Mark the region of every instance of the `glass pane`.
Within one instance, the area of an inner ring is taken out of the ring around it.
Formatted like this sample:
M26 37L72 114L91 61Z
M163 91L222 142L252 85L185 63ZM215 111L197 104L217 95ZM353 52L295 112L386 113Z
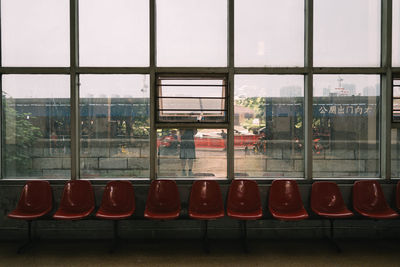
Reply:
M222 67L227 65L227 0L221 0L217 1L213 0L157 0L157 66L195 66Z
M70 170L71 166L70 155L70 87L69 76L55 75L4 75L2 79L3 96L3 122L2 126L3 132L3 148L2 152L3 172L3 178L31 178L35 177L49 179L60 178L69 179L71 175Z
M61 67L69 65L69 0L63 0L55 1L53 0L1 0L1 32L2 62L3 66L46 66L50 67L57 66Z
M149 5L148 0L137 0L133 1L129 0L85 0L79 2L79 22L80 66L149 66Z
M266 177L304 177L304 141L303 118L304 92L304 77L297 75L235 75L235 90L234 123L235 135L234 139L235 147L235 176Z
M391 174L393 178L400 178L400 129L392 129L391 134L391 138L392 142L391 147L391 155L392 159L391 166Z
M325 0L314 1L314 66L348 67L360 66L361 67L376 67L380 65L380 18L381 11L380 0L337 0L335 1Z
M235 2L235 65L246 67L281 66L304 66L304 1L300 0L283 0L279 1L269 0L255 0L251 1L239 0Z
M313 121L313 167L314 177L360 178L365 177L379 177L380 170L379 141L379 129L380 79L378 75L314 75Z
M226 130L220 129L159 129L157 132L157 178L164 178L169 177L178 178L227 178L227 172L226 134Z
M400 0L393 0L393 24L392 31L393 37L392 35L393 40L392 55L393 66L398 67L400 67Z
M158 77L158 94L157 98L158 108L158 121L169 122L222 122L226 121L226 82L224 77L216 78L209 78L179 77L175 78L171 77Z
M149 75L80 75L80 103L81 125L81 176L87 178L94 177L98 178L107 177L149 177L149 102Z
M394 79L393 82L393 98L392 117L392 121L395 122L400 122L400 79Z

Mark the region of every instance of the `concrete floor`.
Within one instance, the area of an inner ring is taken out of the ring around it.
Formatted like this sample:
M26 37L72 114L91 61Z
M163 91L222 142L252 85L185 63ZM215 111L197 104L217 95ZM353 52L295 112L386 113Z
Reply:
M0 266L232 266L350 266L400 266L400 240L358 240L354 241L344 240L338 242L343 251L338 254L329 243L323 240L249 240L250 253L244 253L240 243L235 240L210 240L210 254L203 252L201 242L197 240L129 240L121 241L117 250L114 254L108 253L108 247L110 243L106 240L100 241L77 241L44 240L36 242L34 246L21 255L15 253L21 242L16 241L8 242L4 241L0 242Z

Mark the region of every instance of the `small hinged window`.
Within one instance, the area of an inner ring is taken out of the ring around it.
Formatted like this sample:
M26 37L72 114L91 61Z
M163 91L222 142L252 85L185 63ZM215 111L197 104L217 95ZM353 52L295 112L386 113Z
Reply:
M159 76L157 80L157 122L190 123L222 123L227 122L227 86L226 77L222 76L214 77L199 77L193 76L189 77L185 76L181 77L177 76Z
M393 81L393 91L392 116L392 122L395 123L399 123L400 121L400 78L395 78Z

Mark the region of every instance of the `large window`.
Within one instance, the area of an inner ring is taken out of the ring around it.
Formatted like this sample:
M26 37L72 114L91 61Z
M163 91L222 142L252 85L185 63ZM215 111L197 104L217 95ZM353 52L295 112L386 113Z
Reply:
M282 0L278 1L272 0L253 0L250 5L248 0L235 0L235 65L246 67L281 66L304 66L304 1L300 0Z
M148 54L149 50L149 14L148 9L149 5L148 0L137 0L133 1L127 0L84 0L79 2L79 53L81 66L114 66L118 67L129 66L149 66L149 58Z
M1 0L1 32L2 66L34 66L38 67L61 66L68 66L69 64L69 0L61 0L57 1L49 0L37 0L33 1L27 0Z
M314 62L315 66L352 67L377 67L380 63L380 19L381 9L380 0L320 0L314 2Z
M149 80L147 75L80 75L80 107L81 129L81 177L149 177Z
M0 79L2 96L0 124L1 178L112 179L233 179L238 178L275 179L281 177L304 179L347 179L400 177L399 161L400 89L400 0L279 0L75 0L0 0Z
M58 75L3 75L2 80L2 116L3 120L2 127L2 173L4 178L41 177L49 179L58 178L69 178L71 165L70 156L70 110L69 77Z
M156 1L157 11L157 63L159 66L222 67L227 65L227 0L158 0Z
M313 133L313 141L312 148L314 152L313 167L315 177L379 177L380 158L379 153L379 127L380 83L379 76L375 75L314 75L313 117L312 127Z
M236 75L235 80L235 112L234 123L235 135L234 139L235 147L235 171L239 176L262 177L304 177L304 132L303 127L304 81L303 76L297 75Z
M227 173L226 129L199 129L195 128L167 129L166 128L157 130L157 178L227 178Z

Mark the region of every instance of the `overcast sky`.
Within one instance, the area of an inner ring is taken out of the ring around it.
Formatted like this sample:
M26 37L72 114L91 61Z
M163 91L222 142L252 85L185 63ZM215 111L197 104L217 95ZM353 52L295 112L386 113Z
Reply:
M227 0L157 0L157 57L159 66L227 66ZM148 0L79 0L80 64L84 66L149 66L149 7ZM304 0L235 0L235 66L304 66ZM2 61L4 66L54 66L64 67L69 65L69 0L1 0ZM314 66L379 66L380 40L380 0L314 0ZM141 75L129 76L118 75L112 78L96 76L81 78L81 96L113 95L143 97L143 87L149 81ZM26 91L22 93L16 88L35 88L31 94L37 97L42 94L35 90L42 91L44 95L69 96L69 84L68 77L53 77L46 81L39 81L47 78L23 78L16 76L3 79L3 89L16 97L25 97L29 95ZM302 78L287 77L282 79L270 78L237 79L236 89L251 88L259 88L269 90L266 94L272 96L282 86L299 85ZM394 64L400 64L399 45L400 19L400 0L394 0ZM366 86L375 86L376 77L365 79L366 76L354 76L343 83L355 83L360 91ZM326 78L333 87L337 84L336 77ZM316 81L316 89L320 87L320 82Z

